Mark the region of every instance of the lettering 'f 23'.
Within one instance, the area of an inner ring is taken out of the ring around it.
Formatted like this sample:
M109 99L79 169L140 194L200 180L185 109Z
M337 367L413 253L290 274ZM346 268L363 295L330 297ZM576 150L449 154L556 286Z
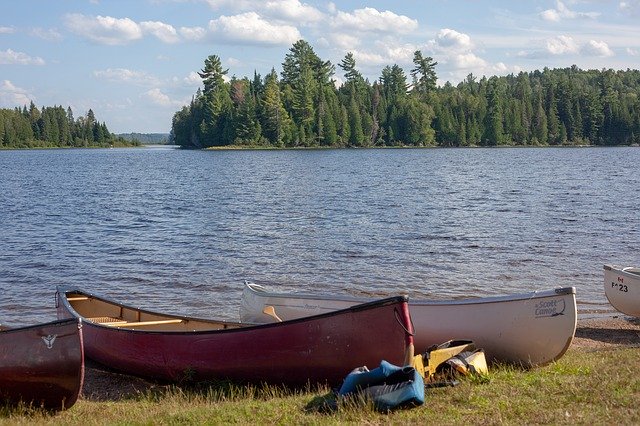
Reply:
M552 317L560 315L564 315L564 313L566 306L564 299L555 299L551 300L547 300L539 302L535 304L535 318L548 317Z

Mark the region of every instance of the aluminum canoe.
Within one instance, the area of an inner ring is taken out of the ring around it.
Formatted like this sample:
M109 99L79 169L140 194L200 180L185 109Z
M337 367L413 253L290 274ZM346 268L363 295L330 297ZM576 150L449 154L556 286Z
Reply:
M605 294L611 305L620 312L633 317L640 317L640 268L634 267L626 267L614 265L604 265L604 286Z
M577 312L574 287L569 287L502 296L448 300L410 300L409 305L415 328L415 347L416 353L425 351L429 346L453 339L469 339L474 341L477 347L484 349L488 360L520 364L530 366L547 364L560 358L566 351L574 338L577 322ZM369 300L365 298L344 296L288 293L274 293L259 285L245 282L240 309L241 321L260 323L273 322L274 318L262 312L266 307L271 305L279 318L288 320L344 308Z

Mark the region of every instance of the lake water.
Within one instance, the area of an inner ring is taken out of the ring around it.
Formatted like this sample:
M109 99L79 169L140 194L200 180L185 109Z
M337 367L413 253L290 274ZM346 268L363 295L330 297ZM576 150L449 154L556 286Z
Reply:
M278 151L193 151L141 148L133 149L0 151L0 323L18 325L55 319L54 296L56 285L69 285L103 294L134 306L194 316L236 319L244 279L282 291L346 293L399 293L438 299L507 294L575 285L581 315L613 313L603 293L603 263L640 265L640 148L510 149L324 150Z

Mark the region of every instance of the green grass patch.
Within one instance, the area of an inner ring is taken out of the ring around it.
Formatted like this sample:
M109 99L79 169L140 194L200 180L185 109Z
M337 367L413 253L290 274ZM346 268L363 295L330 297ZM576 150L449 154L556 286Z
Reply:
M426 405L385 414L376 412L369 402L359 400L336 402L330 388L320 387L297 390L268 386L242 386L227 382L203 384L193 387L173 386L142 394L126 400L99 402L80 399L70 410L58 413L49 413L29 407L0 407L0 424L103 425L172 425L195 424L294 424L298 425L365 424L515 424L640 424L640 377L637 372L639 351L638 347L595 351L580 349L570 350L561 360L548 366L532 369L523 369L507 365L492 366L488 376L461 380L459 386L426 389Z

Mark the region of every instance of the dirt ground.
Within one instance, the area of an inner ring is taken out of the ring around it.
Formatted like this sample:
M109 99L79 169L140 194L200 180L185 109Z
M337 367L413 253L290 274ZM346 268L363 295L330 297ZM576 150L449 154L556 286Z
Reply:
M571 348L582 348L595 350L619 346L640 347L640 320L622 316L610 316L610 317L586 319L579 319L574 339ZM129 398L156 389L160 390L166 387L166 384L155 383L139 378L111 371L104 367L88 360L86 366L82 398L91 401L115 401Z
M583 348L601 348L619 346L631 346L640 348L640 318L632 318L621 315L602 318L590 319L579 319L574 339L572 343L572 347Z

